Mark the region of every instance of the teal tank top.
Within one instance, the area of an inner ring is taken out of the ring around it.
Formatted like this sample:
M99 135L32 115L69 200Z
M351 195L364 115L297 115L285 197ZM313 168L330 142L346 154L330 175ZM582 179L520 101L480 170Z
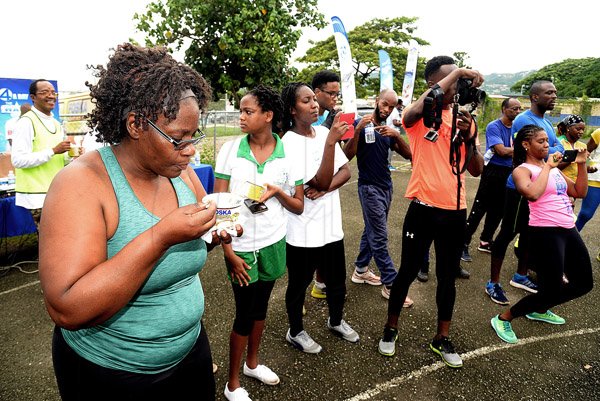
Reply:
M71 348L82 357L98 365L108 368L137 373L154 374L171 368L183 359L195 344L201 329L200 321L204 310L204 294L198 274L204 265L207 257L206 243L202 240L197 239L173 246L160 258L144 284L126 306L104 323L93 327L73 331L62 329L62 334ZM118 201L119 215L118 229L107 244L108 259L112 257L133 239L156 224L160 220L145 208L133 192L111 148L107 147L98 150L106 167ZM197 202L195 195L179 176L170 180L176 192L180 207Z

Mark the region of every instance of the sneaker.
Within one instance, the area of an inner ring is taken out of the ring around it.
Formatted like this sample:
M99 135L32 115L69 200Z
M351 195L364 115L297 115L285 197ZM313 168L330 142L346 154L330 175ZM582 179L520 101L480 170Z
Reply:
M243 370L243 374L250 377L254 378L265 384L270 385L277 385L280 381L279 377L269 368L264 365L259 364L256 368L253 369L249 368L244 362Z
M529 292L534 294L538 292L538 286L530 280L527 275L522 275L515 273L510 281L510 285L516 288L522 289Z
M499 338L505 342L513 344L519 342L512 328L511 322L502 320L499 317L499 315L497 315L492 318L490 322L492 327L496 333Z
M339 325L333 327L330 323L330 319L328 317L327 323L327 327L335 334L350 342L355 343L359 341L359 335L342 319Z
M429 278L428 276L428 272L420 271L419 271L417 275L417 280L424 283L425 282L427 282Z
M327 297L326 292L326 287L323 283L323 287L317 286L316 281L312 288L311 292L311 296L314 298L319 299L324 299Z
M468 245L465 245L462 252L461 259L463 261L467 262L471 262L472 260L472 258L470 254L469 253Z
M448 337L443 337L438 340L434 339L430 344L430 349L441 357L443 362L450 367L455 368L461 368L463 365L462 359L460 357L456 352L454 346Z
M379 353L385 356L389 357L394 356L396 348L396 342L398 338L398 330L394 328L388 327L386 326L384 329L384 333L382 338L379 342L378 349Z
M470 272L465 269L461 266L459 266L456 277L462 279L469 279L470 277Z
M510 303L508 299L505 294L505 292L499 283L495 283L487 282L485 291L492 301L498 304L503 305L507 305Z
M318 344L303 330L295 336L291 336L289 328L286 336L286 340L296 348L304 352L314 354L321 352L322 347Z
M384 285L381 290L381 294L385 299L389 300L390 297L391 287ZM407 296L404 301L403 304L403 308L409 308L413 306L414 302L411 298Z
M477 249L478 250L485 253L491 253L491 242L488 242L480 241L479 245Z
M224 391L225 398L230 401L252 401L248 394L248 393L244 388L240 387L239 387L233 391L228 390L228 383L226 383Z
M351 277L351 281L358 284L367 284L375 286L378 286L382 284L380 277L376 275L369 269L363 273L358 273L355 269Z
M565 324L565 319L555 314L552 311L548 310L544 313L533 312L529 314L526 314L526 317L531 320L539 321L551 324L560 325Z

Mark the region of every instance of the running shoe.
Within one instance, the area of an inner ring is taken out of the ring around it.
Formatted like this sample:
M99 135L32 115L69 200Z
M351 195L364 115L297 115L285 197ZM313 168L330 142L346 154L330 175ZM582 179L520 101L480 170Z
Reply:
M398 330L394 328L388 327L386 326L384 329L384 333L382 338L379 342L378 349L379 353L385 356L389 357L394 356L396 348L396 342L398 338Z
M510 285L516 288L522 289L529 292L534 294L538 292L538 286L530 280L528 276L515 273L510 281Z
M359 341L359 336L353 328L349 325L342 319L339 325L333 327L330 323L330 319L328 317L327 323L327 327L335 334L350 342L355 343Z
M561 325L566 323L565 319L555 314L552 311L548 310L544 313L531 312L530 314L526 314L526 317L531 320L543 322L556 325Z
M291 336L289 328L286 336L286 340L296 348L304 352L314 354L318 353L323 349L320 345L315 342L305 330L303 330L295 336Z
M456 353L455 348L453 344L448 337L443 336L438 340L434 339L430 344L430 349L441 357L443 362L450 367L455 368L461 368L463 364L461 357Z
M464 245L463 252L462 250L461 260L467 262L471 262L472 260L472 258L470 254L469 253L469 247L468 245Z
M315 283L312 288L311 292L311 296L314 298L319 299L326 299L327 296L326 291L326 286L323 284L322 288Z
M492 301L498 304L503 305L507 305L510 303L508 299L505 294L505 292L499 283L487 282L485 291L488 295Z
M500 319L498 314L492 318L490 322L492 327L496 333L499 338L505 342L513 344L519 342L512 328L511 322Z
M479 245L477 249L478 250L485 253L491 253L491 242L480 241Z
M365 273L359 273L355 269L351 277L351 282L359 284L367 284L375 286L378 286L382 284L380 277L376 275L369 269Z

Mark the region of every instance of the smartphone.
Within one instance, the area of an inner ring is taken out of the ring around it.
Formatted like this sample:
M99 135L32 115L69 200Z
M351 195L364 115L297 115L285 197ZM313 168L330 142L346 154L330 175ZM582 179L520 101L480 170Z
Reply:
M264 203L260 202L250 199L246 199L245 198L244 203L249 210L250 210L252 214L258 214L264 212L268 210L268 208Z
M343 121L347 123L349 128L347 132L342 136L341 140L351 139L354 135L354 129L355 113L343 113L341 114L340 115L340 121Z
M565 150L562 157L561 162L570 162L568 163L574 162L579 152L578 150Z

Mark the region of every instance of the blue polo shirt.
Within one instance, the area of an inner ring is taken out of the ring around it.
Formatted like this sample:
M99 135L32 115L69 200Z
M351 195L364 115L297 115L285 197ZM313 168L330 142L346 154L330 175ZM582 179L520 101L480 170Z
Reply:
M486 129L486 151L496 145L501 144L507 147L512 147L512 142L511 129L505 126L499 118L489 123ZM505 167L512 167L512 156L501 156L495 153L488 163Z

